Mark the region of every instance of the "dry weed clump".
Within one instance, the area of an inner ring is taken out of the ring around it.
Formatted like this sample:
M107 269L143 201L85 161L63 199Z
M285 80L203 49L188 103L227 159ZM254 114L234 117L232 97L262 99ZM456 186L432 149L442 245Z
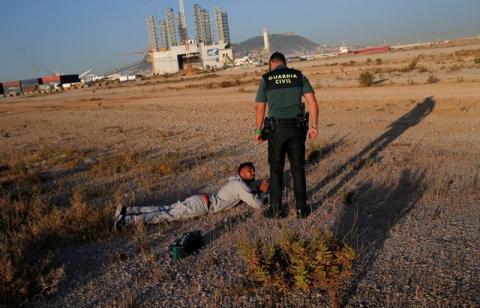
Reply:
M436 83L440 81L440 79L434 75L430 75L427 79L427 84L432 84Z
M449 67L448 66L447 72L449 73L456 72L462 69L462 66L458 65L459 64L455 64L453 65Z
M424 66L419 66L417 69L418 72L420 73L424 73L428 72L428 69Z
M52 252L63 246L78 243L83 243L97 240L109 234L113 212L113 207L107 206L100 208L89 207L79 193L74 193L69 207L61 208L50 205L40 194L30 197L14 197L4 194L0 199L0 236L1 240L0 249L0 297L3 305L10 306L20 305L27 300L43 294L47 294L55 291L56 287L63 277L63 266L55 264Z
M473 61L474 61L474 64L480 64L480 54L478 55L476 55Z
M339 307L339 294L342 283L351 276L351 268L356 254L351 247L335 239L333 234L317 231L312 238L304 239L299 235L285 228L277 242L268 243L264 241L245 238L240 241L237 247L240 254L245 260L247 267L247 275L260 285L278 287L285 289L292 287L305 291L312 289L319 289L327 292L332 306Z
M223 88L227 88L232 87L236 85L236 83L229 81L223 81L220 83L220 87Z
M409 64L409 65L405 67L400 69L399 71L402 72L410 72L414 70L417 66L419 58L418 56L417 58L413 59Z
M368 71L361 73L358 78L358 83L359 81L360 86L365 87L369 87L373 85L374 83L374 78L375 80L374 74Z

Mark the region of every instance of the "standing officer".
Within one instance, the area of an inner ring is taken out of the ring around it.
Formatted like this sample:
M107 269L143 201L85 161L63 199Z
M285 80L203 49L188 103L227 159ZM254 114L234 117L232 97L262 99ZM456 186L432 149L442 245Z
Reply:
M283 174L286 154L289 160L293 177L294 189L294 195L296 200L297 218L305 218L311 213L306 203L305 154L305 144L307 131L310 138L316 138L318 134L317 128L318 118L318 106L314 92L307 78L300 71L286 67L286 57L278 51L271 55L269 62L269 72L262 76L256 96L256 137L257 143L268 138L268 160L270 167L270 203L273 216L278 217L285 216L282 206ZM309 106L311 127L308 129L308 123L305 119L302 104L302 95ZM267 103L268 105L268 118L264 120Z

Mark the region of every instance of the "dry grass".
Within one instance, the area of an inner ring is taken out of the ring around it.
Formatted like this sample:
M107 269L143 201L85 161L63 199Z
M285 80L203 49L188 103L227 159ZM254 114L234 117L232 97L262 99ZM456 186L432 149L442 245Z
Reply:
M87 200L110 200L116 203L120 200L121 189L116 185L98 183L89 186L88 180L72 190L71 197L59 206L50 202L58 190L67 191L71 189L58 179L56 174L64 172L70 173L80 167L86 178L99 180L123 176L133 171L138 175L146 173L161 176L169 175L182 169L179 159L171 154L147 159L138 153L130 153L108 156L95 163L86 161L92 150L81 150L74 147L66 146L55 148L48 146L42 146L37 150L29 151L22 155L15 155L1 165L0 172L0 227L2 243L0 247L0 297L5 299L7 305L16 305L33 298L55 292L58 284L63 278L63 267L54 260L59 248L75 244L93 242L110 237L114 204L107 202L99 206L89 205Z
M427 77L426 83L431 84L436 83L440 81L440 79L434 75L429 75L428 79Z
M95 241L108 236L112 222L113 207L93 208L89 207L79 193L75 193L72 198L70 208L59 208L51 206L42 196L38 194L24 198L20 196L13 198L7 195L0 198L0 213L2 241L0 248L0 297L5 299L7 305L15 305L23 303L26 299L54 292L58 284L63 278L63 265L56 264L54 258L50 253L65 245Z

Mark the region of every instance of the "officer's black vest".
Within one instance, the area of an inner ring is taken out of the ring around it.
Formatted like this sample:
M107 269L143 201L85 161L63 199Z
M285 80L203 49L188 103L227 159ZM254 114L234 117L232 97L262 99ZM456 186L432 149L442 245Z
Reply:
M264 82L265 86L265 91L277 89L296 88L303 88L303 76L301 72L297 70L286 67L283 67L267 73L263 75Z

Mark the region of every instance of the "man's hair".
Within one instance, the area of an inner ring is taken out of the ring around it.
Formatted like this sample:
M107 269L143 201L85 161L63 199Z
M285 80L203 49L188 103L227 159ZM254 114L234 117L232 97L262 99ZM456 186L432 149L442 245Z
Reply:
M254 164L251 162L244 162L240 164L237 171L239 174L241 170L246 167L251 167L254 171L255 169Z
M276 61L280 61L284 63L285 64L286 64L286 60L285 56L282 53L278 52L274 52L270 57L270 58L269 62Z

